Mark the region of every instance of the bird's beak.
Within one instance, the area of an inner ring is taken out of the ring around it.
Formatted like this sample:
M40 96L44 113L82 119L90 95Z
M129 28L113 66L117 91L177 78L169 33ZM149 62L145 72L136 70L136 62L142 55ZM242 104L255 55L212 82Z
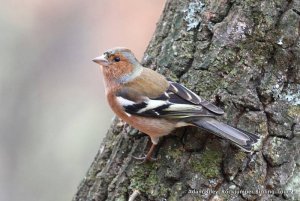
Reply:
M106 66L108 65L108 60L106 59L106 55L103 54L103 55L97 57L92 60L92 61L101 65Z

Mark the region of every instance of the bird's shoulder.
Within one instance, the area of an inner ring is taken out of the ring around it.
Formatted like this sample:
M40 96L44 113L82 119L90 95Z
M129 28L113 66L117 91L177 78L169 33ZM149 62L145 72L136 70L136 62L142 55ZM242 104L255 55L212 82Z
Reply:
M158 97L162 94L168 89L170 84L164 76L151 69L147 68L143 68L141 74L131 81L126 83L123 85L123 89L118 91L121 91L123 90L128 92L129 91L133 92L138 93L142 96L145 96L150 98L154 98Z

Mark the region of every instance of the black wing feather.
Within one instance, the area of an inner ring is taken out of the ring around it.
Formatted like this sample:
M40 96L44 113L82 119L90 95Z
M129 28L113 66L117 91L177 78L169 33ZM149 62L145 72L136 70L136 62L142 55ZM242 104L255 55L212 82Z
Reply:
M183 99L189 102L197 105L201 105L212 112L218 115L220 115L224 114L224 111L220 108L209 102L204 99L201 98L193 92L182 85L181 84L170 81L170 86L168 90L171 91L179 96Z

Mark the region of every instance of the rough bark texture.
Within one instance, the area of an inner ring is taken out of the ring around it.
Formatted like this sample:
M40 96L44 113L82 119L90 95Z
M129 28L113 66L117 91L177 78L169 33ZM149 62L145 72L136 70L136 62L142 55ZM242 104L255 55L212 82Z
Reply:
M300 0L291 1L283 0L208 0L198 1L168 0L154 35L145 54L143 64L186 86L224 109L227 113L221 120L246 130L259 133L262 139L252 154L247 154L232 146L225 141L206 132L193 128L180 129L160 141L160 148L157 154L158 160L150 164L138 165L131 155L140 155L148 149L148 138L117 119L115 119L86 176L81 183L73 200L127 200L135 189L140 193L135 200L300 200L300 161L299 157L300 137L299 125L300 107L300 41L299 37L300 15Z

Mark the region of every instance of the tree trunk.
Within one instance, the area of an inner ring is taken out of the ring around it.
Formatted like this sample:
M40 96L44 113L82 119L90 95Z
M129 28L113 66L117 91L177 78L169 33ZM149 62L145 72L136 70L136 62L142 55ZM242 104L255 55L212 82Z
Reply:
M149 146L147 137L116 118L106 136L86 176L81 183L73 200L128 200L131 194L137 195L136 200L300 200L300 159L299 155L300 137L300 91L300 41L299 37L300 21L300 0L264 0L260 1L250 0L189 0L168 0L154 35L146 51L143 62L144 66L155 69L167 77L183 84L190 89L224 109L226 113L221 120L245 130L258 133L261 138L253 153L247 154L232 146L228 142L202 130L188 127L180 129L160 140L160 147L156 154L158 160L152 163L139 165L132 156L138 156L146 152Z

